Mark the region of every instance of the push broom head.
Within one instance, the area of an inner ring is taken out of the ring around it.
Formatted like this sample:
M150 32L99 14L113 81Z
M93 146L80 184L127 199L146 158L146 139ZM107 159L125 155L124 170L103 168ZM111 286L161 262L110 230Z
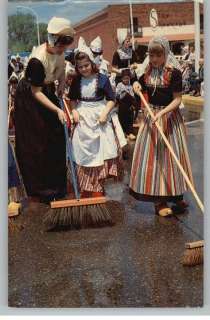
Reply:
M185 249L184 255L182 259L182 264L186 266L193 266L198 265L203 263L203 257L204 241L202 240L200 241L199 241L188 243L185 244L186 251Z
M51 208L46 215L44 219L44 223L49 229L53 229L58 227L63 228L75 228L77 229L87 227L100 227L109 225L113 225L112 218L109 210L106 204L106 197L97 197L95 198L86 198L69 200L55 201L51 202Z

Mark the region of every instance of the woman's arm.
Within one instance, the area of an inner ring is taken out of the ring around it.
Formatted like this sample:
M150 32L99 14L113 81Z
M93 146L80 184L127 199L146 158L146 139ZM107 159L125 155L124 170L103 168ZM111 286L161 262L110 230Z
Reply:
M57 114L58 117L61 122L62 123L64 123L66 121L66 117L64 112L53 103L44 95L42 91L41 92L42 87L31 86L31 90L33 95L37 100L38 101L45 107L51 111Z
M181 103L182 99L182 94L181 92L179 93L173 93L173 99L172 101L167 107L163 109L163 114L165 114L174 110L178 108Z
M107 121L108 116L111 111L114 107L115 105L115 101L111 101L111 100L107 102L106 107L101 114L99 118L99 123L101 124L105 124Z
M119 55L117 51L115 51L113 56L112 63L112 72L120 75L121 73L121 71L119 67L118 67L120 64L120 59Z
M108 115L114 107L115 105L115 101L108 101L106 105L105 111L106 109L107 115Z
M70 103L70 110L73 116L73 119L76 124L79 123L80 118L79 115L78 111L75 109L77 104L77 101L75 100L71 100Z
M58 96L61 97L63 96L65 85L65 73L63 72L59 79L58 78L59 83L57 91Z
M116 66L112 66L111 72L115 73L119 75L121 75L121 70Z
M102 112L99 118L99 122L102 124L104 124L107 120L109 114L114 107L115 105L115 98L116 100L115 94L112 89L112 87L109 78L105 76L101 77L104 78L105 82L103 86L104 96L107 102L106 105L106 107Z
M180 92L178 93L173 93L173 99L171 103L165 108L160 111L155 115L155 119L153 120L154 124L159 118L168 113L178 108L181 103L182 99L182 93Z

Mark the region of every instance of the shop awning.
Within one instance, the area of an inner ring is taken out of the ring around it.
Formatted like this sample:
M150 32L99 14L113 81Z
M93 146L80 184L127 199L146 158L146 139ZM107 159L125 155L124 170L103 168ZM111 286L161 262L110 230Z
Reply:
M179 41L190 40L194 40L194 33L187 33L185 34L175 34L165 35L166 38L170 41ZM148 36L144 37L136 37L135 40L136 42L141 43L148 43L151 39L154 36Z

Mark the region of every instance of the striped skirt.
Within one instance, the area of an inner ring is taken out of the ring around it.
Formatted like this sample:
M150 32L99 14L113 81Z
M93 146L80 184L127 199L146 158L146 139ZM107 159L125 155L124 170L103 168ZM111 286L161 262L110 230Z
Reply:
M77 174L79 185L79 187L81 192L85 191L94 192L104 192L104 183L107 178L114 178L115 180L119 180L121 179L123 174L123 170L121 162L119 157L118 157L114 159L104 160L104 165L96 167L87 167L76 165L77 170Z
M158 130L154 124L152 124L151 118L146 111L141 122L135 146L131 171L130 184L131 191L144 196L159 196L170 197L182 195L187 189L186 183L177 165L173 159ZM181 114L179 108L161 117L159 123L169 142L190 180L193 182L191 167L186 142L186 128ZM161 109L151 107L154 114Z

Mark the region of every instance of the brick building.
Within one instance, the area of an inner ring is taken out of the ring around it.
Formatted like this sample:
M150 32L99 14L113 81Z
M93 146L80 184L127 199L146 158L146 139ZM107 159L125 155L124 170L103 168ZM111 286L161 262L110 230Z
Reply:
M179 48L182 43L186 44L194 40L194 5L192 1L186 2L159 3L139 4L133 4L133 21L135 40L135 45L137 52L142 50L138 50L148 43L148 42L154 35L159 34L166 35L170 42L176 54L179 54ZM98 35L102 38L104 53L104 57L111 62L113 53L116 49L118 45L117 38L117 30L126 28L130 32L130 18L129 5L121 5L109 5L102 10L74 25L77 34L75 39L77 43L79 36L83 36L88 44ZM152 9L156 9L158 20L158 26L155 28L151 28L149 17ZM200 6L201 30L203 27L203 5Z

